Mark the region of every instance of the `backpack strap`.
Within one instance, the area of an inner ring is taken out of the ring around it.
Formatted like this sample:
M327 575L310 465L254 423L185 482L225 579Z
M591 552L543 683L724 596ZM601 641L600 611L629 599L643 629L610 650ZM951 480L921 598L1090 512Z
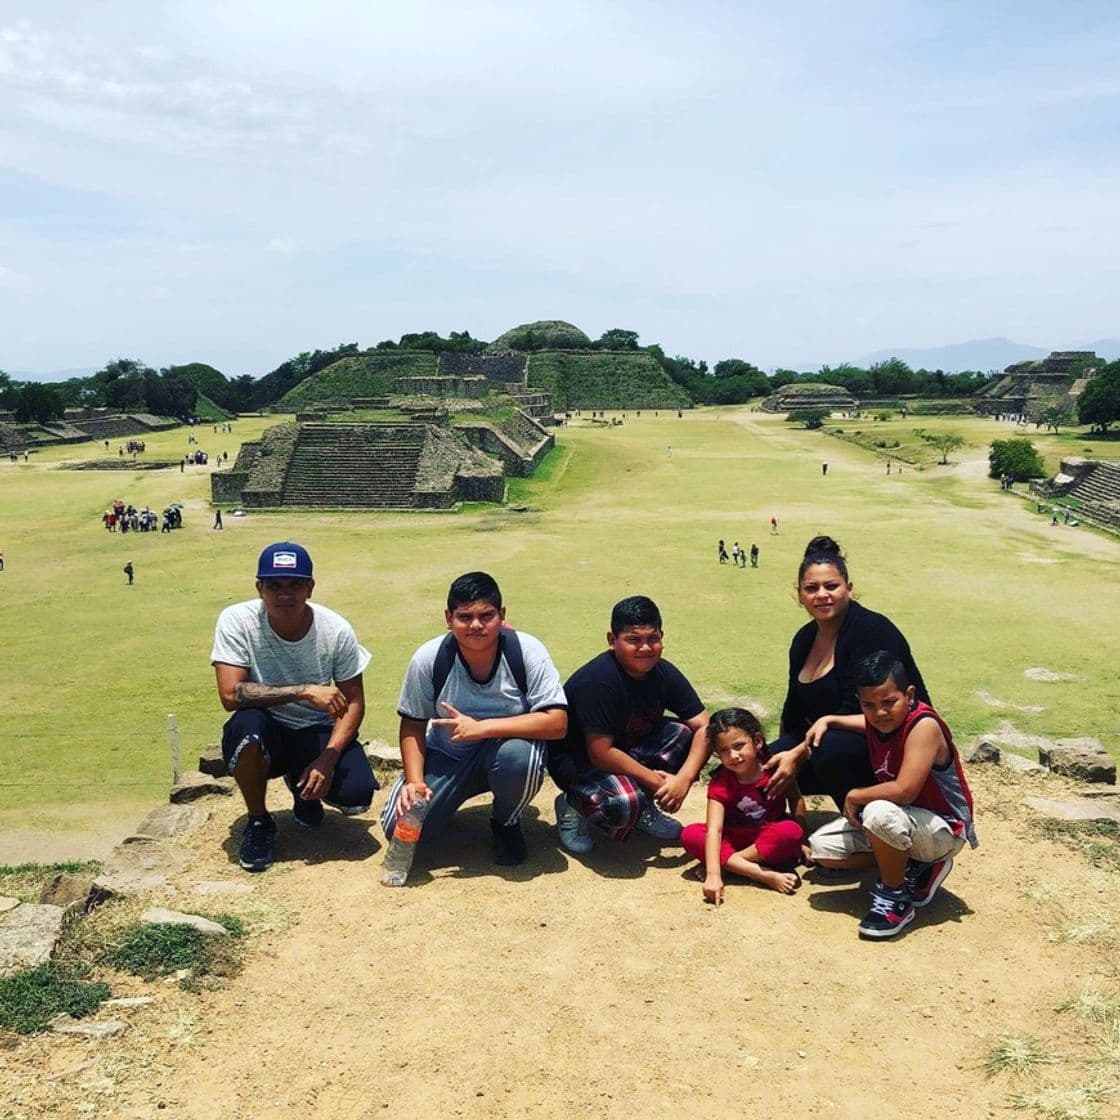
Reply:
M511 629L504 629L500 632L499 641L499 648L506 661L523 696L528 697L528 685L526 668L521 644L515 630Z
M503 628L499 635L499 658L504 657L522 695L528 697L527 673L521 644L514 630ZM433 666L433 697L437 702L458 655L458 647L454 635L449 632L444 637L437 651Z
M434 688L433 699L437 702L454 664L458 651L457 643L452 633L448 632L444 637L437 651L433 667L433 684Z

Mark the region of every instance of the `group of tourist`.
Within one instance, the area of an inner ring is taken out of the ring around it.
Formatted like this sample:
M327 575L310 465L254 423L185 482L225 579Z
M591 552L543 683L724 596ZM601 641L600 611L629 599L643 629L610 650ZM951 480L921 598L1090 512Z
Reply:
M111 533L119 531L123 534L130 532L155 532L158 524L161 532L167 532L182 527L182 508L177 502L163 508L162 517L146 505L140 510L118 498L114 500L102 513L101 518L104 528Z
M746 568L748 555L750 560L751 568L757 568L760 552L758 544L751 544L749 552L745 548L741 548L738 541L734 541L730 555L726 547L725 540L721 538L717 544L717 553L719 564L731 563L736 568Z
M450 817L472 796L490 793L493 858L500 865L519 865L527 856L521 816L541 788L546 768L560 790L555 802L559 844L568 852L585 856L600 838L622 842L636 829L664 844L680 844L703 864L703 899L718 906L724 899L724 875L742 876L788 895L801 884L795 864L847 870L877 867L878 877L859 933L872 939L895 936L931 901L964 844L976 845L971 798L951 732L931 706L927 689L904 636L890 620L855 602L844 556L834 540L819 536L810 541L798 571L797 596L811 619L793 636L779 738L767 745L757 718L740 707L709 714L686 676L664 657L660 609L647 596L631 595L614 605L604 649L562 683L543 642L508 626L500 588L486 572L468 572L450 584L444 615L446 632L420 645L407 667L398 703L402 773L390 791L380 821L390 837L400 816L424 804L423 844L438 844ZM280 541L260 553L254 599L227 607L218 618L211 657L221 703L232 714L222 732L223 755L249 810L237 857L245 870L261 871L272 864L277 824L264 803L268 778L283 777L292 793L295 823L314 828L324 820L324 802L349 815L367 812L378 784L356 736L364 713L363 673L371 657L345 618L311 601L314 585L312 559L301 545ZM712 755L720 762L707 787L707 821L683 828L675 817ZM807 836L804 793L829 795L842 815Z

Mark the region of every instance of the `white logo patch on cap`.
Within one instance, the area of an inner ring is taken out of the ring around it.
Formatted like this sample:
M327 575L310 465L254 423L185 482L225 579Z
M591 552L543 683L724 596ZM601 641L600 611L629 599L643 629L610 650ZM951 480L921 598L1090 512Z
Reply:
M276 552L273 556L273 569L295 569L298 565L296 553L291 552Z

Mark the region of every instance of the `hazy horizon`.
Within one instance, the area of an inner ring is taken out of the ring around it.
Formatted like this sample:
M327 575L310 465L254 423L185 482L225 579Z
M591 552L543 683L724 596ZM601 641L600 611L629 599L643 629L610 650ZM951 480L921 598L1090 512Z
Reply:
M268 5L121 1L95 10L71 0L46 6L11 0L0 15L0 369L49 372L134 356L156 367L194 361L257 377L299 351L429 329L493 338L521 321L561 317L595 336L617 326L694 359L742 358L764 367L857 361L869 353L1001 337L1047 348L1120 336L1116 297L1120 234L1115 215L1118 16L1103 0L1067 5L860 3L836 12L818 4L771 5L527 3L385 5L329 0L312 9L284 0Z

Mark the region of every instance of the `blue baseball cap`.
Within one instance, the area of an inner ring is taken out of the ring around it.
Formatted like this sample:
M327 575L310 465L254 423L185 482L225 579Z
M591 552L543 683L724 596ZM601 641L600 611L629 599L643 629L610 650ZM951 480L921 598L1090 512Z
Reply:
M309 553L301 546L292 542L280 542L267 546L260 554L256 579L285 578L313 579L313 566Z

